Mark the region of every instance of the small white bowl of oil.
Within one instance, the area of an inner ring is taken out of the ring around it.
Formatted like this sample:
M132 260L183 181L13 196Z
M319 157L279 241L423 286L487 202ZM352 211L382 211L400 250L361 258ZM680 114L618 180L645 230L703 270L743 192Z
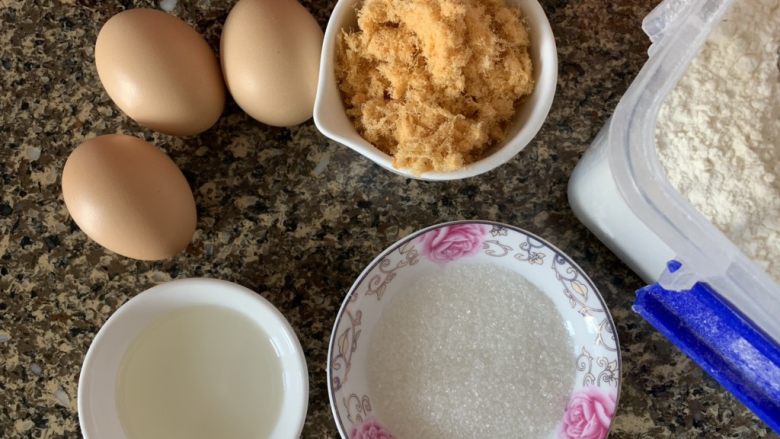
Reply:
M141 293L123 305L107 320L94 339L86 355L79 379L78 394L79 420L83 436L88 439L178 438L255 437L286 439L300 436L308 405L308 375L304 355L295 333L283 315L269 302L252 291L233 283L210 279L185 279L159 285Z

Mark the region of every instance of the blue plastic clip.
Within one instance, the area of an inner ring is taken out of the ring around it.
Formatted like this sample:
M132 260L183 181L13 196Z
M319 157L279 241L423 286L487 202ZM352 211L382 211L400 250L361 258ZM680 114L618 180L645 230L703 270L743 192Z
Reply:
M780 433L780 347L734 308L705 283L697 283L692 289L684 291L669 291L656 284L651 285L637 291L637 296L633 309L690 357L776 432ZM673 261L668 270L673 272L680 268L679 262Z

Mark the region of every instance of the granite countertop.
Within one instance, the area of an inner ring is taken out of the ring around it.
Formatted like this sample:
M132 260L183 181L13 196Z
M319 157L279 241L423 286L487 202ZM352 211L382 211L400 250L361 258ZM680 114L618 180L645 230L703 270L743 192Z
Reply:
M702 437L774 437L768 428L630 309L635 290L644 284L577 220L567 204L566 185L574 166L646 59L647 39L640 30L640 21L657 0L548 0L543 2L556 35L560 59L558 93L548 120L536 139L511 162L483 176L459 182L431 183L409 180L387 172L346 148L324 139L310 122L291 129L270 128L248 118L231 101L217 126L197 137L175 138L140 128L115 107L101 87L94 67L93 50L98 29L110 16L126 8L158 5L146 1L48 0L40 1L0 0L0 325L0 436L54 438L79 436L76 399L78 375L84 354L101 324L125 301L153 285L172 279L207 276L232 281L253 289L275 304L295 327L308 360L311 383L310 404L303 437L337 437L328 404L325 367L330 332L339 304L356 276L374 256L392 242L423 226L456 219L489 219L513 224L541 235L566 252L589 273L610 306L618 328L623 360L622 395L613 433L613 438ZM199 217L195 238L188 250L171 260L153 263L134 261L108 252L87 238L68 216L61 197L60 174L69 152L87 137L118 132L141 136L165 149L183 170L195 194ZM231 2L220 0L181 1L173 12L196 27L215 49ZM334 0L302 1L324 26Z

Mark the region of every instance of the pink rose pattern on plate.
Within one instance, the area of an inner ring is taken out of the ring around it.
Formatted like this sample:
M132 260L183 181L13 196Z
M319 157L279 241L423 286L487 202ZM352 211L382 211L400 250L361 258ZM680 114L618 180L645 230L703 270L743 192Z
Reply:
M437 228L426 233L419 238L422 243L422 254L434 262L443 263L453 261L460 258L478 253L481 248L485 237L488 232L488 226L481 224L475 224L458 224Z
M350 439L395 439L393 435L388 431L375 419L367 419L362 423L354 427L350 435Z
M570 400L566 409L559 437L563 439L602 439L606 437L615 413L616 398L613 392L606 393L597 387L589 386L574 394Z

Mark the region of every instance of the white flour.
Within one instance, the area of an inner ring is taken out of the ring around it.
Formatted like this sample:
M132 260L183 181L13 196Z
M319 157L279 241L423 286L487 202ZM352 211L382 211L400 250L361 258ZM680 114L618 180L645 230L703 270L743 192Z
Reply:
M767 271L776 281L780 282L780 71L778 58L780 51L780 0L738 0L715 30L661 109L656 130L656 141L661 161L671 182L694 206L720 229L748 256Z

